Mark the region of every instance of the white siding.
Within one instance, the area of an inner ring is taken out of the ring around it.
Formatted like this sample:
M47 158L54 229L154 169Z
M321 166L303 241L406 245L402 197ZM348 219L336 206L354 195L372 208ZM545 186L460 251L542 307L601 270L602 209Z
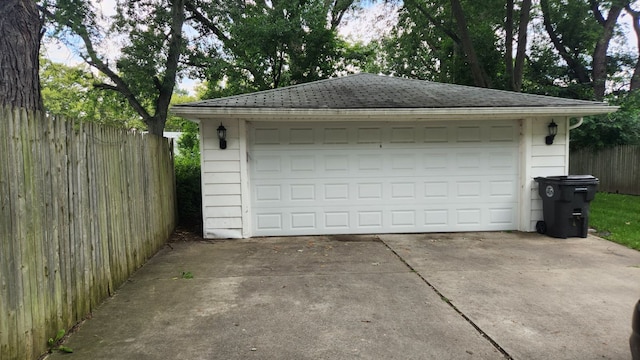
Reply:
M558 125L558 132L552 145L545 145L545 138L548 134L548 125L553 118L540 118L531 120L531 145L530 158L526 162L530 168L530 175L523 187L523 192L529 189L530 209L530 216L529 227L520 230L527 231L535 231L535 226L536 222L543 219L542 208L542 200L538 193L538 185L533 178L538 177L567 175L568 168L569 154L568 146L569 136L567 129L569 120L563 117L554 117L553 119Z
M217 132L218 122L204 121L200 122L201 140L201 159L202 173L204 238L242 238L242 192L241 157L240 125L238 120L230 120L221 122L227 130L227 149L220 150Z

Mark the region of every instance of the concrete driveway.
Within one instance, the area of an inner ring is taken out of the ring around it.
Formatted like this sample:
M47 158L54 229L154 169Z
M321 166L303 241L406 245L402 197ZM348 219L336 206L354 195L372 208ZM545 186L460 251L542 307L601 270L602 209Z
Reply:
M437 234L307 237L171 243L155 256L93 314L65 344L76 351L72 354L52 354L51 359L472 359L630 359L628 341L632 308L640 296L640 253L596 237L561 240L527 233L457 233ZM182 279L182 272L191 272L193 279Z

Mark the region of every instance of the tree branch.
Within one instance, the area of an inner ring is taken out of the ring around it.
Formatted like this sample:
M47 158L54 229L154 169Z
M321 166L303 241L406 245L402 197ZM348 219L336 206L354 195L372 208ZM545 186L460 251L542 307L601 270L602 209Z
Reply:
M470 34L469 35L468 27L461 4L459 0L451 0L452 11L457 24L463 50L470 66L475 85L481 87L491 87L490 81L475 51Z
M513 79L514 91L521 91L525 60L526 60L527 41L528 35L528 27L530 19L530 11L532 3L532 0L522 0L518 33L518 41L514 68L513 73Z
M598 23L603 26L605 25L605 20L599 8L600 4L599 1L595 0L590 0L590 7Z
M92 84L95 89L108 90L118 92L120 92L118 88L115 86L109 84L103 83L96 83Z
M506 11L504 28L505 34L505 61L506 85L513 90L515 90L514 68L513 57L513 29L514 7L514 0L506 0Z
M191 18L195 19L207 28L220 40L224 43L224 45L230 48L234 48L235 46L231 39L224 34L215 24L202 13L198 10L195 4L190 0L184 0L184 7L192 14Z
M148 111L144 107L137 99L125 82L112 70L109 67L98 55L89 36L86 26L80 22L76 23L69 19L64 20L60 19L46 8L41 7L41 11L48 17L73 30L82 40L86 49L88 57L83 57L86 63L102 72L115 84L111 89L120 92L134 109L143 119L148 126L152 118Z
M457 44L460 45L461 41L457 34L452 30L448 28L441 22L436 19L423 7L415 0L406 0L404 4L410 4L417 10L433 25L440 30Z
M179 60L183 45L182 32L185 16L185 0L173 0L171 12L172 14L172 19L167 57L165 64L165 73L159 88L159 94L156 100L156 113L154 117L154 124L149 126L150 132L157 135L162 136L162 133L168 112L168 109L176 82L177 71Z
M633 23L633 27L637 38L638 56L630 84L630 90L632 91L640 89L640 11L636 11L631 8L630 4L625 5L625 9L632 17Z
M614 33L614 29L618 18L623 8L623 7L614 3L609 10L606 18L604 22L600 22L601 15L598 9L593 10L596 17L603 28L602 33L596 44L592 58L592 74L594 93L595 100L602 100L605 93L607 74L607 53L609 45ZM597 1L591 0L592 4L598 5Z
M540 0L540 5L543 16L543 24L555 48L563 59L574 73L574 78L577 78L578 82L582 84L589 84L591 80L585 67L580 61L569 54L566 48L556 33L551 22L549 4L548 0Z

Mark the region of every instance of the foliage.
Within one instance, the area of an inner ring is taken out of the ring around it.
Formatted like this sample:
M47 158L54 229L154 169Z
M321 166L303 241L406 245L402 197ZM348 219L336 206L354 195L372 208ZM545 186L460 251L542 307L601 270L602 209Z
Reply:
M201 198L202 194L201 183L201 172L198 130L197 124L185 120L182 128L184 132L178 141L179 154L175 156L176 194L178 206L178 220L181 225L186 226L197 225L201 223L202 219Z
M571 139L570 146L572 150L584 148L598 149L620 145L633 144L640 144L640 91L634 91L630 93L620 94L609 99L609 104L621 106L617 112L610 114L596 116L584 117L584 124L570 132Z
M102 90L119 92L132 108L138 113L151 133L161 136L167 118L169 105L174 88L178 71L179 58L183 51L182 28L185 20L184 9L184 0L155 0L144 2L129 0L120 0L116 3L117 14L108 18L100 13L90 0L39 0L40 9L50 23L53 35L73 49L84 59L86 63L102 73L109 80L93 86ZM111 39L119 39L123 45L119 53L113 54L99 47Z
M503 1L439 0L407 0L402 7L397 24L389 36L380 40L380 66L383 72L396 75L458 84L483 86L582 99L601 99L606 84L609 88L624 88L629 86L630 76L638 62L638 53L633 57L622 48L608 46L612 42L625 43L624 34L621 30L620 14L625 11L632 15L629 0L611 1L585 0L568 1L562 0L541 0L529 8L530 1L522 0ZM514 57L513 46L516 42L518 48Z
M452 9L448 1L428 1L412 0L406 2L400 13L398 24L389 37L382 40L383 56L385 71L397 75L457 84L472 85L476 83L470 69L469 57L461 42L462 34L456 23ZM504 65L502 51L504 47L503 41L498 31L503 25L504 2L493 0L484 2L462 1L461 4L464 8L468 34L473 44L473 51L477 54L480 67L489 82L500 88L504 88L503 71Z
M185 119L169 113L165 127L165 131L176 131L180 132L189 131L195 126L195 131L197 134L197 125L190 121ZM188 94L182 90L174 91L170 104L173 105L197 101L197 97Z
M146 128L138 115L127 105L125 99L117 93L104 91L94 88L92 84L101 82L105 79L99 75L95 75L87 70L85 66L68 66L59 63L55 63L41 58L40 77L45 110L52 115L60 115L77 122L94 122L117 127L142 129Z
M604 193L599 192L590 204L590 214L589 225L597 230L597 235L607 239L621 244L634 249L640 250L640 222L637 215L640 213L640 197L631 195L627 195Z
M91 122L129 129L146 130L146 126L139 115L128 105L126 100L120 93L98 89L93 86L106 81L103 75L91 72L86 65L70 66L52 62L46 59L41 59L40 76L44 105L48 114L55 115L60 115L78 122ZM192 126L190 122L182 118L168 114L165 130L170 131L182 131L183 126ZM178 90L174 92L171 101L171 105L195 101L195 97Z
M567 2L560 0L540 0L542 22L549 40L547 44L556 51L563 61L560 65L564 68L571 82L580 84L589 90L590 98L601 100L604 95L606 80L611 74L607 72L607 63L612 61L619 56L608 51L609 45L614 36L620 36L617 26L617 20L625 4L629 4L629 0L613 1L579 0ZM603 14L603 10L607 13L606 18Z
M187 8L195 20L194 25L200 36L212 35L208 41L195 42L188 61L195 66L195 75L206 80L209 86L205 98L217 97L268 89L322 79L332 76L339 70L343 43L338 40L336 29L344 12L351 6L353 0L326 1L322 0L285 0L257 2L225 2L212 6L208 0L187 1Z
M60 343L63 339L65 335L65 331L66 330L62 329L57 332L55 338L50 338L48 339L48 343L49 353L51 353L55 350L66 353L73 353L73 349L70 348L66 346L60 344Z

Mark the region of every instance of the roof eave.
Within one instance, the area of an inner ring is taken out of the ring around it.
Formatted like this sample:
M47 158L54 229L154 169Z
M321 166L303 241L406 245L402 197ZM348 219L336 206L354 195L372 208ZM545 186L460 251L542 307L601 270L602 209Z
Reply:
M364 120L456 120L464 119L489 120L521 118L526 117L559 116L579 117L617 112L618 106L594 105L592 106L557 106L535 107L507 107L441 108L391 108L361 109L310 109L254 108L183 106L175 106L170 110L176 115L197 121L206 120L234 119L239 118L257 121L316 119L321 119L325 121Z

